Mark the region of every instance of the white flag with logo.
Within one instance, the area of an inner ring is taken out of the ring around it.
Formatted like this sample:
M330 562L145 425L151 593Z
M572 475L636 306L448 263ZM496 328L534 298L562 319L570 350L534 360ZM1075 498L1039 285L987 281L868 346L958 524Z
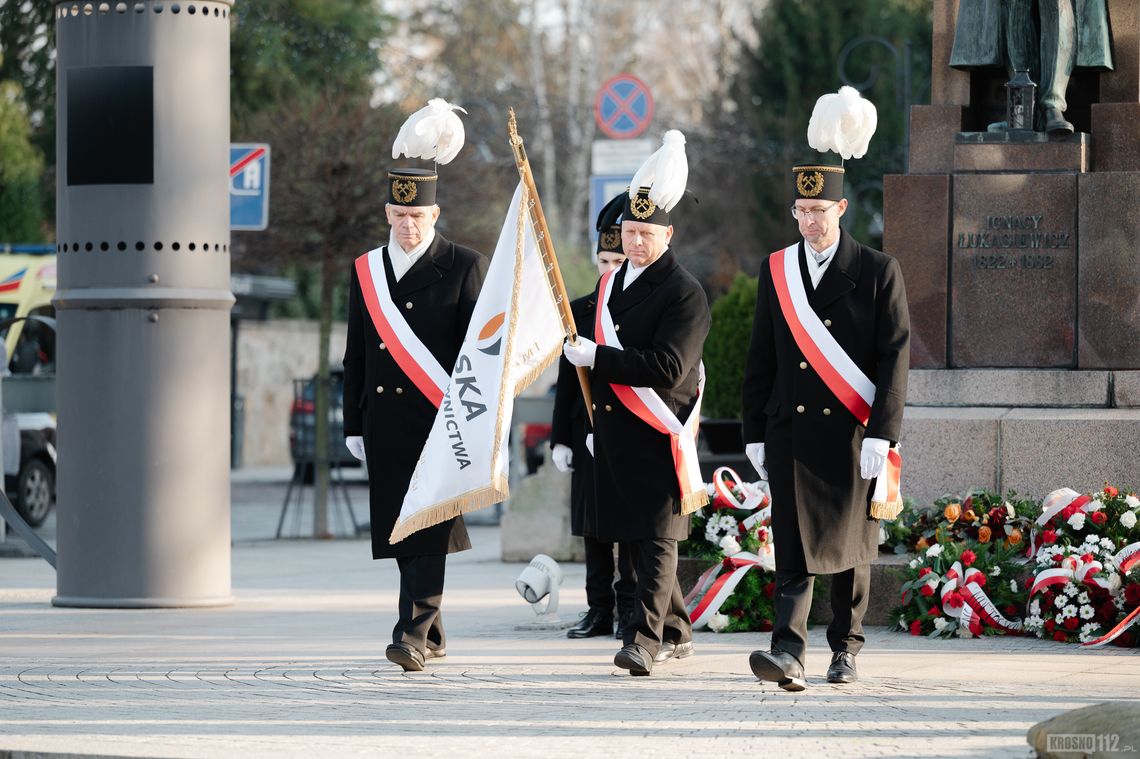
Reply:
M515 193L444 397L410 482L399 516L389 540L393 544L413 533L469 511L496 503L508 497L508 443L514 398L560 356L564 334L559 311L546 280L535 234L525 209L529 197L521 182Z

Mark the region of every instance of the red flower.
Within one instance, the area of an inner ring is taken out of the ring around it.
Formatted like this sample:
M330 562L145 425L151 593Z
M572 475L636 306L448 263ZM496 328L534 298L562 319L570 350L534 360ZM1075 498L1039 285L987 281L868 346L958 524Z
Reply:
M774 596L776 586L774 582L768 582L764 587L764 592L766 596L770 598Z
M1042 539L1043 543L1048 544L1052 544L1056 542L1057 536L1056 531L1048 529L1042 531Z
M770 632L773 628L773 624L771 620L767 619L762 619L759 625L759 631L764 632Z
M945 606L956 609L962 607L965 602L957 590L947 594L943 600Z
M1095 560L1095 556L1091 553L1085 553L1080 558L1081 562L1086 563L1090 563Z
M981 587L984 587L987 583L987 577L985 574L979 573L972 578L971 582L975 583Z
M917 620L912 621L909 627L910 634L917 636L921 634L921 621L916 619Z
M1111 497L1115 497L1119 494L1119 490L1115 487L1111 486L1106 483L1104 490L1105 494Z
M927 583L923 584L920 590L921 595L928 597L932 596L935 593L933 585Z
M743 617L745 613L743 609L738 608L730 612L730 616L736 619L744 618Z
M927 575L932 573L932 569L929 567L924 567L920 569L919 578L925 577Z
M1061 515L1062 519L1066 520L1075 514L1079 510L1079 505L1075 503L1071 503L1062 510Z
M1004 612L1008 615L1012 617L1018 614L1018 610L1016 606L1012 604L1005 606Z
M967 549L959 556L964 566L970 567L977 558L976 553L971 550Z
M1105 524L1107 521L1107 515L1102 511L1095 511L1090 514L1090 518L1093 523L1099 526Z
M975 618L970 621L969 625L969 629L972 634L976 636L982 635L983 631L983 626L980 620Z
M1056 565L1060 565L1063 562L1064 558L1061 554L1057 554L1053 556L1053 560Z
M1053 619L1049 619L1044 622L1044 628L1048 633L1052 633L1055 627L1055 623Z
M930 608L927 613L929 616L936 617L941 615L941 609L936 605Z
M1115 620L1117 615L1117 611L1112 601L1108 601L1098 606L1095 619L1103 625L1111 625Z
M1076 630L1079 625L1079 621L1077 617L1070 617L1065 619L1063 625L1069 630Z
M1124 587L1124 595L1126 603L1131 606L1136 606L1140 605L1140 583L1133 582Z
M1064 632L1058 631L1053 634L1053 639L1058 642L1067 642L1067 636Z

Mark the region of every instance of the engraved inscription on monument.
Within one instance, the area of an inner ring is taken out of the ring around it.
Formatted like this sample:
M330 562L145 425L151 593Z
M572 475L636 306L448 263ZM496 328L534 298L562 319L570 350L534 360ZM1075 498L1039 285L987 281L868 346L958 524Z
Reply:
M1076 285L1075 224L1076 178L1070 175L1019 174L1015 175L980 174L956 176L954 183L954 213L952 234L951 313L949 348L951 366L994 367L1071 366L1075 365Z

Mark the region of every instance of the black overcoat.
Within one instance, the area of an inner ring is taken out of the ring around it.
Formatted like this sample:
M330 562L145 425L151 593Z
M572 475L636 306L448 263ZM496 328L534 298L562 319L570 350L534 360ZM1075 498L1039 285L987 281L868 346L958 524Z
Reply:
M624 350L599 345L591 378L594 409L595 490L597 503L598 539L606 541L688 538L690 517L681 514L679 490L669 437L651 428L622 405L609 383L653 388L683 424L695 404L703 345L711 324L707 298L699 283L677 263L675 252L669 248L623 291L624 277L630 266L628 260L616 273L609 308Z
M563 356L559 364L551 431L551 447L558 444L569 446L573 450L571 480L571 531L574 536L597 537L597 519L594 489L594 460L586 446L586 436L591 430L576 368ZM579 337L593 340L596 299L594 294L573 300L570 305Z
M346 346L344 357L344 435L363 435L369 476L372 558L384 558L449 553L470 548L470 541L461 516L415 533L393 546L388 540L401 508L404 496L437 410L404 373L383 344L365 306L354 265L351 275ZM401 307L406 322L449 374L456 360L489 263L479 252L450 242L438 233L421 258L396 283L386 248L383 263L393 301Z
M755 316L743 387L743 433L746 442L764 442L772 501L777 568L829 574L872 562L877 552L878 522L869 518L870 482L860 476L860 454L864 435L898 442L904 409L909 361L909 316L900 265L894 258L863 245L842 230L838 249L814 292L807 272L803 240L795 247L810 305L840 345L877 387L866 430L830 391L799 350L781 312L773 284L769 258L761 263Z

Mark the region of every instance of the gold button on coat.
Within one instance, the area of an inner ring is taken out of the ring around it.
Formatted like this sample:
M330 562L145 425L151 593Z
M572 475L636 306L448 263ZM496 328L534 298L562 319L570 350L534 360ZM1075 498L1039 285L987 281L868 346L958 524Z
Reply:
M612 407L610 404L606 404L604 408L606 409L604 410L608 412L612 411Z
M807 367L807 362L802 360L799 364L799 368L804 369L808 368Z
M378 394L383 393L384 389L383 386L377 386L376 391Z
M826 416L828 416L831 414L831 410L828 408L824 408L822 413Z
M413 303L409 301L405 303L405 308L409 310L413 308Z
M801 405L796 406L796 411L801 414L805 412L805 406Z
M395 391L398 395L403 393L404 392L402 388L403 387L397 387Z
M832 321L829 319L825 319L823 324L827 327L829 327L832 325ZM409 306L410 308L410 303Z

